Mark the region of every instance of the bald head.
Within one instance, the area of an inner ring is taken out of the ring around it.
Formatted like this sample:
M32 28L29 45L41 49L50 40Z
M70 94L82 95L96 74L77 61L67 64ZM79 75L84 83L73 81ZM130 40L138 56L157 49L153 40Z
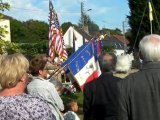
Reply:
M144 61L154 61L152 62L160 61L160 36L155 34L151 34L153 35L148 35L144 37L143 38L140 42L139 47L142 57Z

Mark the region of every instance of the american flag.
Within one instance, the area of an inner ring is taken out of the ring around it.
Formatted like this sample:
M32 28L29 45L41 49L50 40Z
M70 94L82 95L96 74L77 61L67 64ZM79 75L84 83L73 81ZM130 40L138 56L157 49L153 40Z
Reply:
M66 49L64 43L64 42L61 31L58 19L58 17L53 7L53 5L51 1L49 1L49 12L50 10L49 17L49 21L50 25L49 30L49 54L53 59L55 56L56 55L60 56L58 57L64 60L66 60L68 57L68 53L67 55Z

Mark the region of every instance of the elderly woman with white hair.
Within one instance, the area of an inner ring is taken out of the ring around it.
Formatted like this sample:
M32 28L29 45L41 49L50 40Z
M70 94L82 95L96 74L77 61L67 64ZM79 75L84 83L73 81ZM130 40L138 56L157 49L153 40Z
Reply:
M117 61L115 69L116 71L115 76L122 78L126 77L129 73L131 69L132 65L133 56L128 54L124 55L121 55L117 57Z
M52 113L46 101L44 100L40 97L36 96L32 96L24 93L24 91L27 85L28 81L28 77L29 63L27 59L21 54L13 54L11 55L4 55L0 56L0 82L2 89L0 92L0 119L3 120L39 120L45 119L50 120L55 120L55 116Z

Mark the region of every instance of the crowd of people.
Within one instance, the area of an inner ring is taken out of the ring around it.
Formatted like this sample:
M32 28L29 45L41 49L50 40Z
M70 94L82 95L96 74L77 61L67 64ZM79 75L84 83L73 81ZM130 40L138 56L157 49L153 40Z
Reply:
M98 78L87 83L84 86L83 94L84 96L83 106L84 120L160 120L160 72L160 36L155 34L144 36L140 42L139 47L140 58L143 62L141 69L137 72L130 74L132 66L132 62L133 58L129 55L125 55L117 56L113 53L101 53L98 59L100 67L102 74ZM14 54L10 55L0 55L0 83L1 87L0 94L0 119L5 120L81 120L76 113L78 110L78 105L76 100L70 99L65 105L60 95L63 94L64 89L63 84L59 81L55 80L55 76L49 80L49 74L52 74L50 67L55 67L50 64L51 62L46 55L37 55L30 59L27 59L24 55L20 54Z
M28 61L28 60L24 55L20 54L13 54L11 55L1 55L0 58L0 83L1 87L0 96L0 119L5 120L64 120L64 105L62 100L60 96L61 93L63 93L64 89L60 81L57 80L47 79L49 75L49 67L50 67L48 59L46 55L37 55L32 58Z
M89 83L85 84L84 91L84 120L160 120L160 36L155 34L144 36L140 42L139 46L139 50L140 58L143 62L140 70L132 74L127 74L130 70L131 63L131 59L126 56L120 56L117 63L114 55L110 54L102 54L99 59L99 63L102 71L102 75L95 80ZM112 71L117 70L116 74ZM120 78L120 73L122 75Z

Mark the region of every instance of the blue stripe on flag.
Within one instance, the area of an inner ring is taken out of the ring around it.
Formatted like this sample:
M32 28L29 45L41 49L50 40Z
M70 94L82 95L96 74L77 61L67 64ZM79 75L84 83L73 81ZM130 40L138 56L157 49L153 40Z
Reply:
M91 42L88 43L82 46L67 59L67 61L66 61L62 64L62 68L63 66L67 66L64 68L65 71L69 68L73 75L74 75L86 65L89 60L90 60L94 53L93 51L92 44Z

